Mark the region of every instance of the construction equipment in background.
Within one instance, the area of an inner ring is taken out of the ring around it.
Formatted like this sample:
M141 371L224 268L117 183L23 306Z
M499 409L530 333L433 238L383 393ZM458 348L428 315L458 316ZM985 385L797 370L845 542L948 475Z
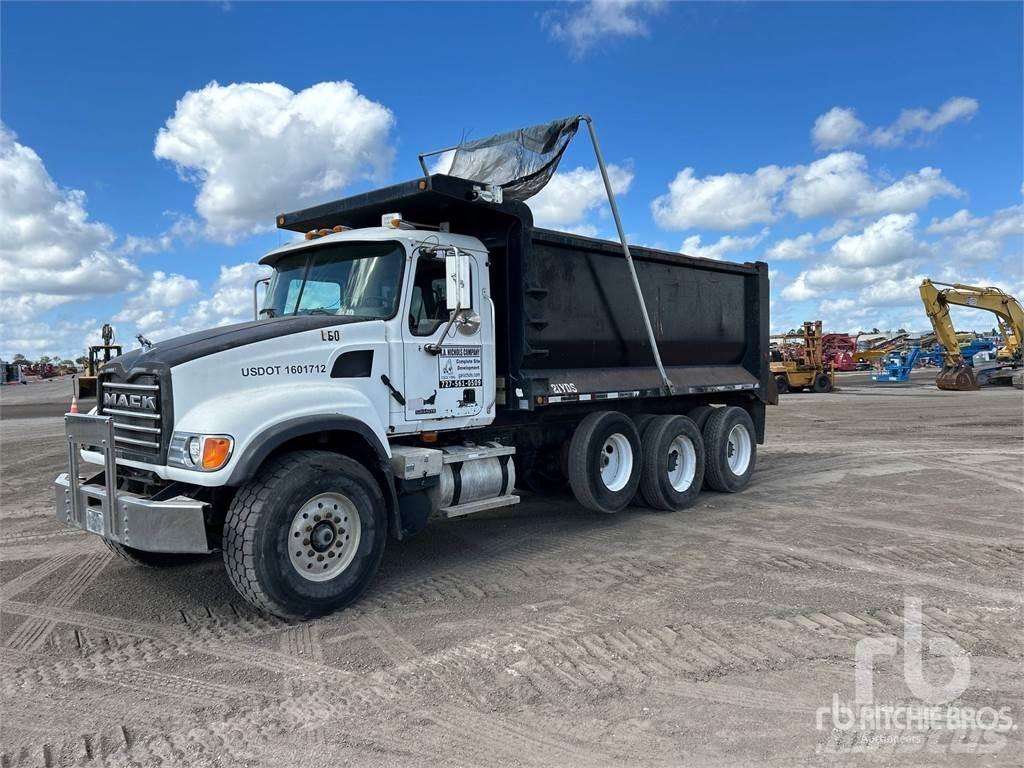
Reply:
M783 394L790 391L798 391L808 388L817 393L831 392L834 383L833 377L826 369L823 356L823 344L822 321L805 321L802 330L795 334L774 335L770 338L781 340L782 345L779 350L781 359L770 362L770 370L775 379L779 394ZM798 343L789 343L796 339Z
M113 343L115 333L109 323L105 323L101 332L103 344L90 346L88 352L88 359L84 372L77 377L77 399L91 398L97 396L97 376L99 369L113 358L122 355L122 346Z
M874 381L882 383L896 383L903 384L909 381L910 375L915 366L921 351L920 347L914 346L906 350L890 353L884 364L884 370L871 376Z
M976 354L990 352L995 353L996 346L992 339L974 338L967 342L961 341L959 347L959 352L966 365L974 367ZM944 365L945 357L945 349L943 345L933 341L934 347L922 357L932 364L940 367ZM958 333L958 337L964 335Z
M877 365L892 352L903 349L906 345L909 334L903 333L888 339L883 339L864 349L856 351L855 356L856 362L855 369L869 369Z
M823 335L822 341L823 357L823 363L826 368L837 371L853 371L856 367L856 358L857 342L860 334L854 336L844 333L828 333Z
M920 286L920 294L937 339L944 349L943 367L936 379L936 387L949 391L973 391L982 386L1013 383L1016 387L1021 380L1022 358L1021 340L1024 335L1024 310L1016 299L996 287L980 287L956 283L952 284L940 283L925 279ZM977 370L967 364L961 352L955 328L950 317L949 305L985 310L995 314L1009 351L1002 362L993 367Z

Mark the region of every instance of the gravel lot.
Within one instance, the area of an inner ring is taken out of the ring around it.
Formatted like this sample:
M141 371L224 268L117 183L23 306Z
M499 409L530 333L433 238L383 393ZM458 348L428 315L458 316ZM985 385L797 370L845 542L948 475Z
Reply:
M1016 725L1024 721L1020 580L1024 561L1024 397L1010 388L971 393L939 393L924 375L908 387L884 389L859 376L842 377L840 393L787 395L769 414L769 434L752 487L740 495L703 494L694 509L669 515L637 508L609 517L586 513L570 497L530 498L508 511L437 524L415 539L390 546L376 583L356 607L327 619L296 625L250 611L231 590L218 555L186 568L141 571L111 557L96 538L64 529L52 519L52 481L66 463L60 408L71 388L66 382L5 388L0 395L0 548L2 675L0 765L148 765L387 766L814 765L844 763L935 765L1020 765L1024 759L1021 732L971 729L832 731L832 701L854 702L856 643L867 636L901 638L896 654L875 657L872 702L883 707L922 703L904 671L923 655L904 641L904 606L921 600L926 682L940 687L967 665L970 683L949 703L963 711L1005 710Z

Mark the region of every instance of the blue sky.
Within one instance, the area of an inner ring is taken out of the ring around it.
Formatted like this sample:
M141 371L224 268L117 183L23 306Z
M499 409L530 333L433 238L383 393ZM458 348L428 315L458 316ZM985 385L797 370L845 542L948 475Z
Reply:
M273 214L418 175L417 152L581 111L594 115L615 178L627 231L636 242L732 260L768 259L773 277L773 326L780 330L820 316L832 330L927 326L914 288L922 276L997 284L1024 295L1022 184L1022 6L1018 3L666 3L628 1L613 3L302 4L248 3L3 3L0 212L3 221L0 356L77 355L109 319L125 343L140 331L155 339L213 324L248 319L257 257L287 238L273 229ZM588 145L580 137L535 209L541 224L612 237ZM991 328L990 318L963 315L963 324Z

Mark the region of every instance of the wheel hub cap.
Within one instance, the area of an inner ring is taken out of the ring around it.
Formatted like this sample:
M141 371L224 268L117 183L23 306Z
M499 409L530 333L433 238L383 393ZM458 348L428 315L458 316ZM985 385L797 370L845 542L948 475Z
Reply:
M692 486L696 472L696 451L691 440L684 435L679 435L674 438L669 447L668 464L667 474L669 483L676 492L684 492Z
M609 490L616 492L625 487L628 483L633 470L633 451L628 439L622 433L615 433L607 438L602 448L600 456L600 473L602 482Z
M349 566L357 553L361 536L361 524L358 510L349 498L339 493L324 493L313 497L300 506L293 517L287 536L287 543L289 559L294 569L308 581L326 581L336 577Z
M729 468L735 475L743 475L749 466L752 453L752 442L750 434L743 425L737 424L730 431L727 438L726 457Z
M311 542L311 546L318 552L326 552L334 542L337 535L333 523L325 522L319 522L313 529L310 536Z

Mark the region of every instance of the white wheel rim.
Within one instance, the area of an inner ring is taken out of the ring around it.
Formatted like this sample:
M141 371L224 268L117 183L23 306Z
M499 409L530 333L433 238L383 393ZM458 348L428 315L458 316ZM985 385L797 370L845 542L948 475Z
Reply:
M742 424L737 424L729 432L726 446L728 467L736 475L743 475L749 466L752 450L752 444L750 434Z
M695 447L690 438L684 435L678 435L672 441L668 450L668 479L671 486L676 492L684 492L690 488L695 477L697 460Z
M607 489L614 492L622 490L627 485L633 470L633 450L628 440L622 433L615 433L607 438L602 448L599 459L601 480Z
M361 534L361 521L356 507L348 497L338 493L324 493L313 497L302 505L294 516L288 532L289 559L295 570L305 579L316 582L328 581L336 577L350 565L358 550Z

